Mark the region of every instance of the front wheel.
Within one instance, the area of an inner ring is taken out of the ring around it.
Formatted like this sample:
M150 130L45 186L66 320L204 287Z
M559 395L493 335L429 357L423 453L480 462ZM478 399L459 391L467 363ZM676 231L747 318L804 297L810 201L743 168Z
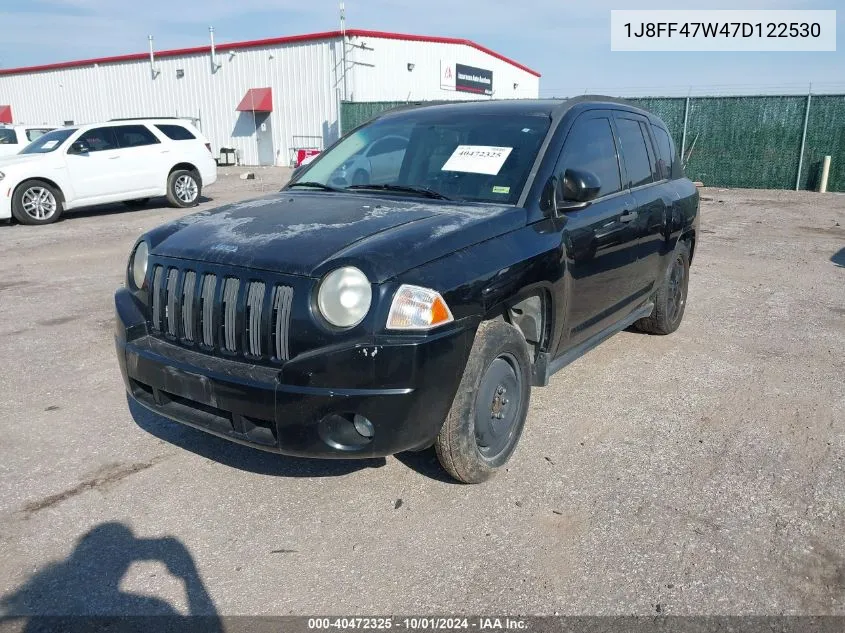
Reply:
M199 176L195 171L181 170L176 170L169 175L167 185L167 198L170 205L179 208L195 207L198 203L201 192L201 184Z
M502 321L487 321L479 326L463 377L449 413L435 443L436 453L441 464L452 477L464 483L480 483L489 479L507 462L515 450L524 426L530 399L531 362L525 339L516 328Z
M22 224L33 225L49 224L58 220L62 213L63 207L61 195L57 189L47 183L36 180L31 180L23 182L15 191L12 201L12 213L15 219Z

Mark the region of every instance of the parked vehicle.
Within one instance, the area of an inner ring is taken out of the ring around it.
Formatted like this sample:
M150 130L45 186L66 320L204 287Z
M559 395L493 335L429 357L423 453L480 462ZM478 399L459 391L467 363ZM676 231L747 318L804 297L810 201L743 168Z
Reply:
M611 99L586 97L563 101L496 101L429 106L389 112L348 134L307 166L280 194L193 215L159 227L142 236L130 253L125 286L116 292L117 353L128 393L140 404L167 417L235 441L278 453L327 458L374 457L434 446L444 468L460 482L483 482L509 460L523 431L532 386L546 386L551 375L614 334L633 325L645 332L668 335L681 325L698 231L698 192L684 175L665 123L645 111ZM396 155L391 182L332 185L338 170L362 149L396 136L408 139L406 151Z
M39 137L24 147L19 154L0 159L0 219L13 217L23 224L45 224L57 221L64 210L122 201L132 208L141 207L152 196L166 196L170 204L177 207L194 207L200 199L203 186L216 182L217 168L207 141L198 130L187 121L172 119L146 119L129 121L117 121L56 129Z
M23 125L6 125L0 124L0 157L17 154L28 144L44 134L54 129L54 127L45 126Z

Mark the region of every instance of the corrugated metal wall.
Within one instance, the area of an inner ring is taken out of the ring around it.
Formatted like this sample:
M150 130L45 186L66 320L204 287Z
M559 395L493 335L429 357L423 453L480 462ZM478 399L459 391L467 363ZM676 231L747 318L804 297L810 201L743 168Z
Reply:
M807 102L807 96L754 96L750 97L690 97L685 152L691 156L686 171L690 178L712 186L760 188L793 189L797 180L802 135ZM845 191L845 95L827 95L811 97L800 186L805 189L816 189L824 155L833 156L828 186L829 191ZM682 142L687 99L683 98L631 98L630 102L654 113L665 121L680 152ZM349 130L382 111L407 104L403 101L362 103L341 103L342 129Z
M249 88L273 87L274 112L270 116L276 164L291 164L297 147L325 147L339 137L338 105L343 84L341 39L337 38L254 48L241 48L230 55L225 45L218 48L217 57L221 68L212 74L210 54L201 54L156 58L156 67L161 73L153 80L148 60L132 61L0 76L0 103L11 103L16 121L30 123L94 122L121 117L150 116L179 116L199 119L201 129L211 142L215 156L221 147L236 147L243 165L259 164L253 115L234 111ZM539 78L467 45L354 37L347 44L347 89L351 99L402 99L411 94L417 98L460 99L468 95L440 89L440 59L454 61L494 70L494 89L509 87L509 96L537 95ZM409 61L416 65L412 73L406 69Z
M244 164L257 164L258 160L252 113L236 113L236 107L249 88L272 86L274 109L272 116L273 139L277 164L289 164L294 135L309 135L330 140L337 134L337 99L334 72L338 42L328 40L264 48L242 49L231 55L224 49L218 49L218 62L222 67L212 74L209 54L162 58L155 61L160 73L153 81L148 60L46 71L23 75L0 76L0 102L11 103L16 120L23 122L58 124L70 120L80 123L135 116L180 116L198 118L203 132L212 143L215 156L221 146L237 148ZM183 70L183 77L177 78L177 70Z

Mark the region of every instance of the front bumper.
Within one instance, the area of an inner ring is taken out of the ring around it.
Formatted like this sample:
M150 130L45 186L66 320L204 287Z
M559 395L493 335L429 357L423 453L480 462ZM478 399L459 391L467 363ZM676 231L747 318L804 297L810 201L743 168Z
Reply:
M217 357L177 346L149 335L140 305L131 293L123 288L116 293L116 349L127 392L135 401L160 415L234 441L282 454L327 458L376 457L427 447L433 442L449 410L463 372L474 335L473 327L457 327L425 337L383 337L338 348L326 348L300 355L276 368ZM354 415L369 419L374 431L369 439L355 430Z

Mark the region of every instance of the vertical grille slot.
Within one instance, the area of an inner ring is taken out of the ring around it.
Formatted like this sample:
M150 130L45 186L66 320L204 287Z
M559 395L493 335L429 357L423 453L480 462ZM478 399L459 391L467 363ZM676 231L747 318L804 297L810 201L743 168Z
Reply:
M154 330L161 331L162 304L162 295L163 267L159 265L154 267L153 275L152 298L152 325Z
M175 268L170 268L168 272L166 290L166 297L165 318L166 330L169 335L175 337L178 331L177 310L177 290L179 270Z
M194 294L196 286L196 273L193 271L186 271L183 285L181 301L182 317L182 330L185 341L194 342Z
M276 358L280 360L288 360L289 356L288 341L288 333L292 299L292 288L285 286L276 286L273 293L272 336L274 353Z
M262 356L261 342L262 338L261 333L261 324L263 303L265 291L265 284L262 282L254 282L249 283L247 296L246 307L245 321L247 329L245 338L247 343L247 350L250 355L258 357Z
M221 326L223 334L223 349L230 352L237 352L236 316L237 310L237 297L240 283L238 279L234 278L226 278L224 282L221 311Z
M202 291L200 299L200 326L202 334L202 343L207 346L214 347L213 326L214 297L216 282L216 275L212 274L207 274L203 276Z

